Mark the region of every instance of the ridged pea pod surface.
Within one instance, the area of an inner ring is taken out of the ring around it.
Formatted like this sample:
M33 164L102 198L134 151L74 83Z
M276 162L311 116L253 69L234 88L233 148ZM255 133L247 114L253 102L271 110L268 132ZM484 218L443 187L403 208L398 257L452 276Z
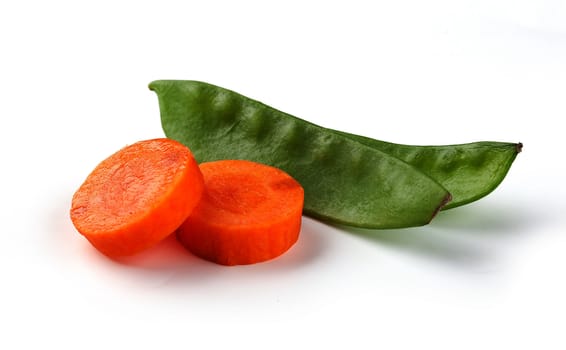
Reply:
M451 193L452 199L443 209L454 208L477 200L491 193L504 179L517 155L521 152L522 143L513 143L482 141L464 144L436 146L417 146L392 143L357 135L334 130L338 133L354 140L398 158L412 165L437 181Z
M148 85L158 96L162 125L166 136L181 142L190 148L198 162L226 159L245 159L262 163L282 169L299 181L305 190L304 214L330 222L369 228L394 228L426 225L450 198L448 191L437 182L413 166L390 155L327 129L290 115L229 90L203 82L180 80L157 80Z

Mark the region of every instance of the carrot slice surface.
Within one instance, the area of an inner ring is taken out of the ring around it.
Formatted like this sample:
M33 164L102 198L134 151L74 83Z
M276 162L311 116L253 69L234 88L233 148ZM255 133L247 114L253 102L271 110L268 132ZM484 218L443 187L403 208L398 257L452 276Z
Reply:
M195 207L202 196L204 185L202 174L190 150L179 142L165 138L141 141L125 147L104 160L91 172L73 196L70 213L71 220L78 231L98 250L109 257L116 257L133 255L156 244L176 230Z
M242 265L256 263L272 259L286 252L298 239L301 226L304 195L303 187L288 174L279 169L258 163L244 160L222 160L199 164L205 183L205 191L200 202L177 231L177 239L192 253L205 259L223 265Z

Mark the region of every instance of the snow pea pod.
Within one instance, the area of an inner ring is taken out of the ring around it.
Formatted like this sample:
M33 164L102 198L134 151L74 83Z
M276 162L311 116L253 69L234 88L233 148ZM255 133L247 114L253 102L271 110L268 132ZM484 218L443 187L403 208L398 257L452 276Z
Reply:
M304 214L328 222L368 228L394 228L426 225L450 199L450 193L437 182L411 165L381 151L314 124L290 115L232 91L203 82L179 80L160 80L149 83L149 88L158 95L162 126L167 137L177 140L189 147L199 162L227 159L246 159L277 167L285 171L299 181L305 190Z
M483 141L464 144L433 146L418 146L397 144L339 131L333 131L398 158L412 165L437 181L451 193L452 199L443 209L454 208L477 200L491 193L504 179L517 155L521 152L522 143L512 143Z

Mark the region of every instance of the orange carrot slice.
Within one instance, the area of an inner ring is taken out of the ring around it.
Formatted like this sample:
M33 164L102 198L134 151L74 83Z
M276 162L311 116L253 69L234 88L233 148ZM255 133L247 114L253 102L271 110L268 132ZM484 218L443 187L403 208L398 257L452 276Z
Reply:
M301 224L304 195L303 189L299 183L286 173L279 169L258 163L242 160L223 160L204 163L199 165L205 181L205 193L197 206L177 231L177 239L192 253L205 259L223 265L239 265L256 263L272 259L284 253L298 240Z
M175 231L187 217L201 198L204 187L203 177L190 150L179 142L169 139L161 138L138 142L123 148L100 163L89 175L73 196L70 214L74 226L97 250L110 257L116 257L132 255L154 245Z

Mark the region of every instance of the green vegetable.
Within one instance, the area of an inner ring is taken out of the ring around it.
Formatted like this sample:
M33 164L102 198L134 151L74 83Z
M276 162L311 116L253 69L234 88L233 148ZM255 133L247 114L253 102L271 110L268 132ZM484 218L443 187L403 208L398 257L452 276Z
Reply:
M442 209L454 208L477 200L492 192L504 179L517 155L522 149L522 143L486 142L479 142L455 145L437 146L416 146L397 144L334 130L336 132L371 147L396 157L412 165L437 181L451 193L453 200Z
M282 112L229 90L205 83L194 81L161 80L152 82L149 86L158 96L163 129L167 136L189 146L198 162L226 159L246 159L277 167L288 173L301 183L305 191L304 211L307 215L330 222L369 228L393 228L426 225L450 199L448 191L437 182L413 166L377 149L365 145L350 138Z

